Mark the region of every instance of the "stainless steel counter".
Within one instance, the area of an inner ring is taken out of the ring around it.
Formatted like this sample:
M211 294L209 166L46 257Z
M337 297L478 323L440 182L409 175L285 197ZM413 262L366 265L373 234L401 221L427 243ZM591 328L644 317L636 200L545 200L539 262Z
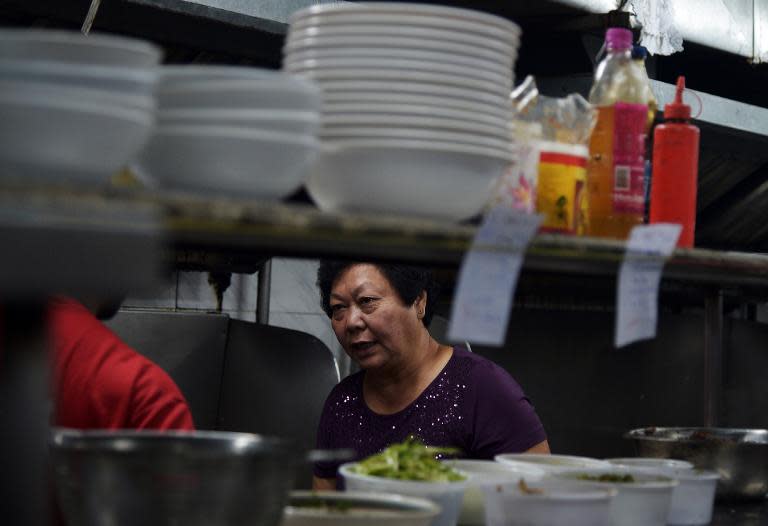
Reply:
M768 499L761 502L753 503L736 503L728 504L722 503L716 505L711 526L763 526L768 524Z

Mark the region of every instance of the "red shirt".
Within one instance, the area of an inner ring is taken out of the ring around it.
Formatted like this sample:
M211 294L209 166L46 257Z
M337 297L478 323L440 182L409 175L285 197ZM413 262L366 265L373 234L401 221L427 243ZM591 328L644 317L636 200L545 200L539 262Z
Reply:
M53 425L79 429L125 429L194 430L194 425L186 400L172 379L158 366L126 345L83 306L71 300L59 298L51 302L49 310L49 325L55 353L53 375L55 412Z

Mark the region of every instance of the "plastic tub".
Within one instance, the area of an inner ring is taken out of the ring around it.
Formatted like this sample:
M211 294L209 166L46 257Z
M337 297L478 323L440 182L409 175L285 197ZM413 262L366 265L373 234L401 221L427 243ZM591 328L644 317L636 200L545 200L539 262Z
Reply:
M284 511L281 526L329 526L333 525L350 526L427 526L440 512L440 507L430 500L393 494L377 493L323 491L292 491L287 505Z
M614 489L618 492L611 504L612 526L664 526L670 510L673 490L678 486L678 481L669 477L650 473L646 470L641 470L617 468L570 471L553 475L556 479L565 481L591 488ZM612 475L619 476L630 475L635 479L631 482L616 482L589 480L581 480L583 476L597 477L603 475Z
M611 466L608 462L588 457L565 455L527 454L500 454L495 457L495 461L509 465L516 465L521 462L535 465L543 469L550 474L564 472L572 470L579 470L597 468L607 468Z
M673 492L669 514L667 518L667 524L674 525L694 525L707 524L711 521L717 484L720 477L718 473L711 471L684 469L666 470L663 473L676 479L679 483Z
M431 526L453 526L457 523L462 501L467 485L467 481L447 482L425 482L401 480L362 475L353 472L352 469L356 463L342 465L339 471L345 482L346 489L350 491L362 491L382 493L395 493L413 497L426 498L440 505L441 511L431 522Z
M616 458L606 459L610 464L626 467L642 468L665 469L678 470L693 469L694 465L688 461L672 459L668 459L648 457L630 457L626 458Z
M486 524L485 499L483 492L483 486L489 484L516 484L522 479L529 481L539 481L546 475L545 471L539 467L531 465L511 466L488 460L465 460L445 460L446 463L465 473L469 476L468 486L464 496L458 523L465 526L481 526Z
M618 492L613 488L589 488L551 480L545 480L527 485L527 489L532 492L523 491L519 484L487 485L482 489L486 495L486 526L611 526L611 504Z

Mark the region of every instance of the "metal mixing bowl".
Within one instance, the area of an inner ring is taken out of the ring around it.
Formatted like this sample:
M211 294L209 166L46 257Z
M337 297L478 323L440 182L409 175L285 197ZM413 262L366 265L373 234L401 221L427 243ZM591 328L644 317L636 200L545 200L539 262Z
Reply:
M714 470L721 475L717 491L718 499L754 499L765 498L768 491L768 431L760 429L696 428L672 428L650 427L630 431L623 436L634 442L638 455L642 457L675 458L690 461L696 468Z
M211 526L269 526L278 524L292 484L296 463L304 461L304 455L284 440L243 433L212 432L104 431L78 431L57 429L52 434L51 447L58 497L68 526Z

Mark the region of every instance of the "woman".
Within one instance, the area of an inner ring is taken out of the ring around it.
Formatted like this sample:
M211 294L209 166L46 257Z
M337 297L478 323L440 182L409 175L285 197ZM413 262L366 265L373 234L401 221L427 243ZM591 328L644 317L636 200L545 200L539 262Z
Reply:
M356 450L358 458L364 458L412 435L419 436L426 444L458 447L467 458L491 459L497 453L512 452L549 453L549 448L542 424L518 384L499 366L462 348L443 345L432 338L427 329L435 304L436 288L429 272L419 268L395 265L322 261L318 271L318 284L324 309L329 316L336 336L347 354L359 365L361 371L342 380L327 398L319 426L317 448L350 448ZM337 463L320 463L315 466L314 489L335 489Z

